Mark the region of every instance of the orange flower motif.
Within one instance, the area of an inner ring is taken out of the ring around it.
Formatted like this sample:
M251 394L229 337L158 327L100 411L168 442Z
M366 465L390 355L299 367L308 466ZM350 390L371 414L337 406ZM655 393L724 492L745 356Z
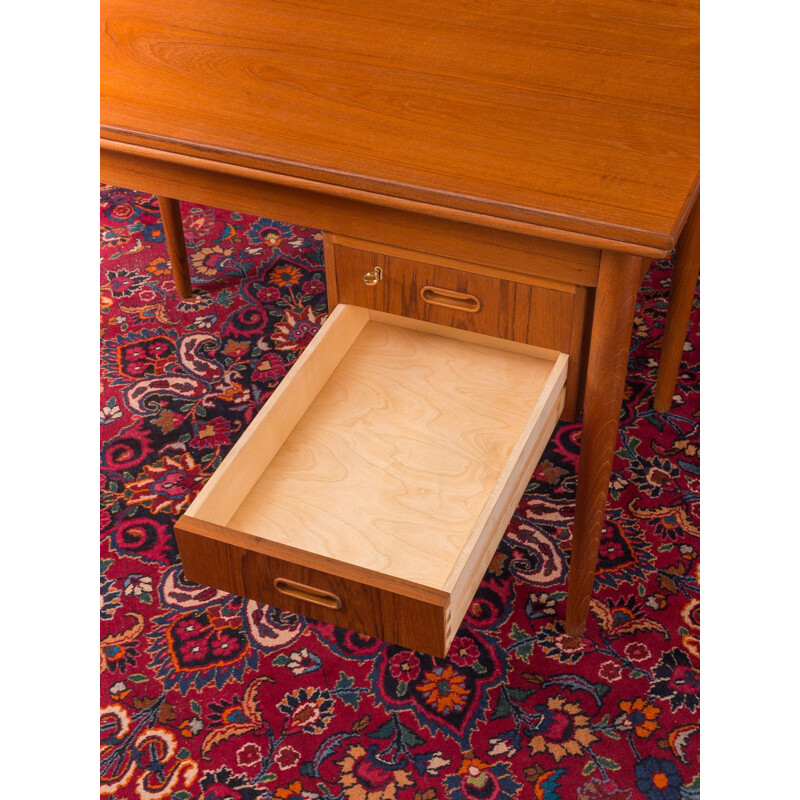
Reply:
M191 254L190 258L193 269L201 275L212 276L217 274L219 270L231 256L232 250L228 248L224 248L219 245L215 245L211 247L205 247L195 251Z
M324 317L316 314L311 306L305 306L300 311L290 310L286 312L283 321L276 325L271 337L277 351L281 351L298 353L308 345L322 324Z
M647 738L659 728L657 719L660 714L661 709L654 705L646 703L645 698L638 698L634 701L620 701L619 706L624 713L616 722L625 728L633 727L635 734L641 738Z
M491 778L488 772L489 765L476 758L468 758L463 761L457 775L467 775L466 782L469 785L474 787L479 790L484 788Z
M638 606L632 601L627 603L619 602L607 605L593 598L590 602L590 609L597 617L602 629L611 636L615 637L642 631L658 631L667 636L667 631L663 625L647 617L644 608Z
M149 264L146 268L147 271L156 275L166 275L170 274L171 270L170 266L165 257L157 257L149 262Z
M287 720L285 729L287 733L295 733L303 729L306 733L322 733L327 727L333 716L334 699L328 691L317 688L297 689L286 695L278 706L278 710L284 714Z
M238 358L246 354L250 346L249 342L245 341L239 341L231 339L227 343L223 350L223 354Z
M132 505L139 504L156 513L160 512L177 514L186 508L201 488L206 478L203 465L195 461L189 452L173 456L166 456L156 463L146 465L139 480L128 484L127 489L130 493L127 501Z
M360 745L350 745L343 759L337 763L342 769L339 781L344 791L342 796L348 800L396 800L397 790L413 785L408 771L395 769L381 761L377 755L374 746L368 751Z
M562 696L549 697L546 705L536 705L535 710L536 718L535 729L538 733L529 741L529 747L532 754L548 752L552 755L557 763L567 755L580 755L597 738L590 730L588 717L582 714L580 706L574 703L568 703Z
M433 671L425 673L424 682L420 683L417 688L425 699L428 704L435 707L437 712L447 714L453 711L462 711L465 699L468 695L468 691L464 686L466 675L456 673L451 664L444 667L437 667Z
M264 235L263 240L265 243L272 247L277 247L280 243L282 241L282 237L276 232L272 231Z
M276 792L274 796L277 800L296 800L294 799L303 797L303 790L301 781L297 780L285 788L279 788Z
M476 774L483 769L487 769L489 765L476 758L472 757L473 758L465 758L462 763L461 767L459 769L457 774L461 775L466 774Z
M279 264L272 268L269 279L269 283L282 287L286 287L291 286L299 282L302 273L298 267Z

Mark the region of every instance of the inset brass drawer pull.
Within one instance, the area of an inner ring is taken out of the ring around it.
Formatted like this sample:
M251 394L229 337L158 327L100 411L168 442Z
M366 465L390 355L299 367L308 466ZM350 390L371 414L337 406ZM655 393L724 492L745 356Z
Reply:
M473 313L479 311L481 307L481 302L479 298L473 295L431 286L424 286L420 291L420 296L425 303Z
M277 591L288 596L301 600L333 609L339 609L343 606L341 599L333 593L322 590L284 578L276 578L274 581L274 586Z
M381 267L377 266L374 269L364 274L363 279L364 283L369 286L373 286L380 282L382 278L382 271Z

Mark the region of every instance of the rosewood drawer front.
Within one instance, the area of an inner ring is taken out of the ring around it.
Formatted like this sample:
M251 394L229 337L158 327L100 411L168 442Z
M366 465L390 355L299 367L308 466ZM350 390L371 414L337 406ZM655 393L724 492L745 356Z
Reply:
M185 515L175 527L185 573L192 579L234 594L300 613L310 618L367 633L426 652L441 655L449 620L447 593L357 568L352 564L272 541L257 534L248 534ZM302 543L303 530L297 536L298 545Z
M192 580L438 656L445 655L563 407L568 356L549 350L341 303L177 524L176 532L186 574Z
M459 269L362 250L337 244L333 248L338 301L449 326L569 353L573 334L575 305L575 286L564 285L564 290L472 272L468 263Z

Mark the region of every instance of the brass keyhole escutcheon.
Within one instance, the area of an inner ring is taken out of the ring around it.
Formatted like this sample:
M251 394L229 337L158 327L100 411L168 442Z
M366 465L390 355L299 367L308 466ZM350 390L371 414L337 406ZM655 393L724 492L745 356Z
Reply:
M364 274L363 279L364 283L368 286L375 286L381 281L382 277L382 270L380 266L376 266L373 270L369 271Z

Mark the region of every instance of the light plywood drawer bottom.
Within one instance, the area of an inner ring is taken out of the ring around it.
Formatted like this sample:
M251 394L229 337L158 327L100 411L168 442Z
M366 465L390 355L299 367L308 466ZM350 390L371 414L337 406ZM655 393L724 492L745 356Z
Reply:
M175 527L184 568L189 579L438 656L445 655L563 407L568 356L551 351L341 303Z

